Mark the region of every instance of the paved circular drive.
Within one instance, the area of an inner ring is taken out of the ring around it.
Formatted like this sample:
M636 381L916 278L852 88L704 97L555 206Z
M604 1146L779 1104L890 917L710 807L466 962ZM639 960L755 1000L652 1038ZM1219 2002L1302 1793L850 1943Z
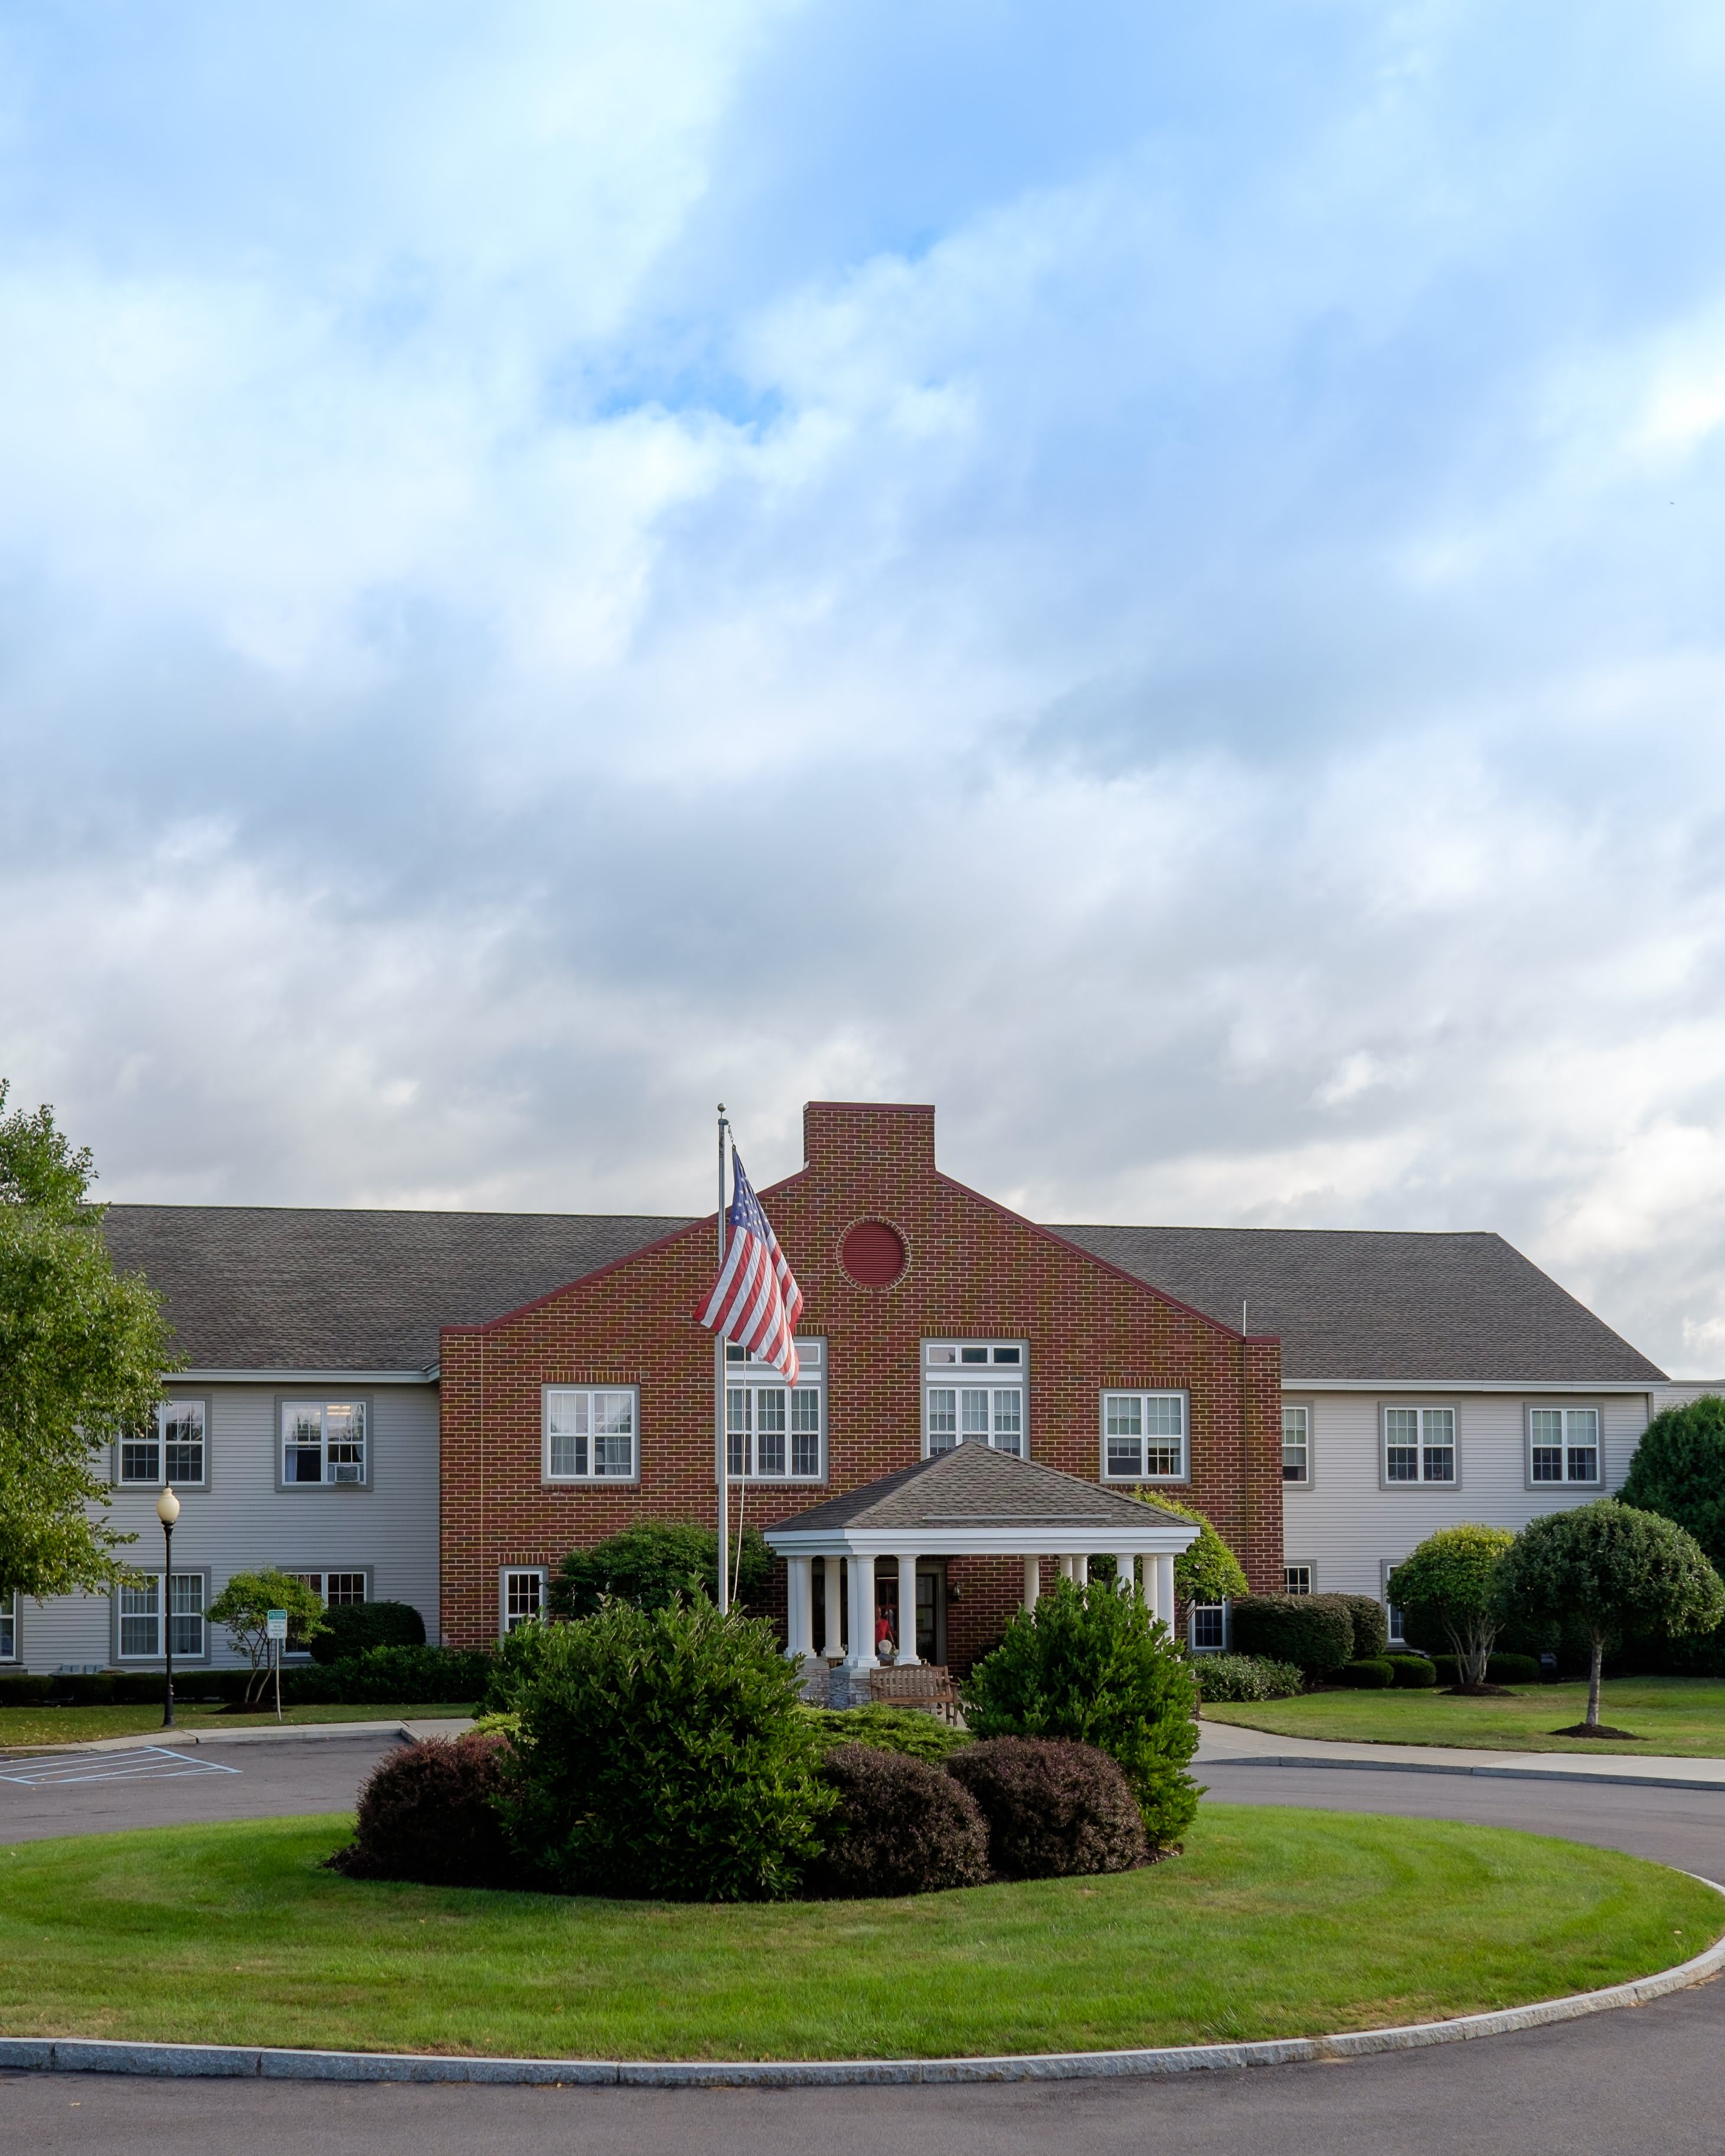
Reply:
M235 2148L412 2156L518 2156L553 2147L580 2156L800 2156L812 2148L824 2156L1045 2156L1050 2148L1209 2156L1286 2147L1341 2156L1584 2156L1593 2152L1656 2148L1662 2156L1717 2156L1722 2147L1717 2061L1725 2052L1725 1985L1716 1983L1641 2009L1474 2044L1357 2061L1148 2082L701 2092L130 2080L110 2076L4 2075L0 2148L119 2156L144 2145L172 2145L177 2156L229 2156ZM1513 1825L1629 1851L1717 1878L1725 1874L1725 1795L1584 1784L1498 1782L1417 1774L1215 1765L1203 1769L1214 1798ZM382 1748L369 1744L285 1745L238 1763L242 1775L144 1783L100 1800L60 1791L78 1831L145 1823L131 1807L148 1801L154 1818L236 1817L338 1807L332 1784L346 1774L348 1794ZM0 1838L13 1839L8 1815L26 1792L0 1784Z

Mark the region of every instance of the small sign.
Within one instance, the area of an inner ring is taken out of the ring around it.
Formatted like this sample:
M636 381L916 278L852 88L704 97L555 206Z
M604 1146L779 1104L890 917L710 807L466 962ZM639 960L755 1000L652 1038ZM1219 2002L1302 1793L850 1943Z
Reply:
M270 1609L266 1614L266 1638L271 1641L285 1642L288 1634L288 1614L285 1610Z

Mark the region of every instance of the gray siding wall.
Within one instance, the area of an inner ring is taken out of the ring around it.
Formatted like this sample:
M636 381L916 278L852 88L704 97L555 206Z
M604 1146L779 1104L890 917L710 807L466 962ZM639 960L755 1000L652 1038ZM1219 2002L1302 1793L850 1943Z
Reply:
M207 1487L181 1489L182 1512L173 1536L174 1570L206 1573L212 1598L234 1573L272 1564L295 1571L366 1570L372 1598L404 1600L421 1611L430 1640L439 1638L439 1394L435 1384L209 1384L187 1382L184 1392L208 1400ZM372 1404L369 1486L278 1487L277 1400L283 1394L298 1399L363 1395ZM33 1671L115 1666L115 1598L81 1595L19 1605L18 1667ZM152 1489L116 1487L109 1513L115 1525L139 1537L123 1553L142 1568L160 1569L163 1542ZM210 1666L234 1666L242 1661L218 1628L209 1626Z

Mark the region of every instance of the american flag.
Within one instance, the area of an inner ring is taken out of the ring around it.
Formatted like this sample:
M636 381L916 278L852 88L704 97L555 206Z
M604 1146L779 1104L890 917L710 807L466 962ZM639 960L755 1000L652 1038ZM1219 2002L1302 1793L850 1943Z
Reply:
M733 1196L728 1215L730 1232L725 1260L714 1287L696 1315L700 1322L726 1340L742 1344L752 1359L769 1364L794 1385L801 1367L793 1332L804 1299L738 1157L732 1152Z

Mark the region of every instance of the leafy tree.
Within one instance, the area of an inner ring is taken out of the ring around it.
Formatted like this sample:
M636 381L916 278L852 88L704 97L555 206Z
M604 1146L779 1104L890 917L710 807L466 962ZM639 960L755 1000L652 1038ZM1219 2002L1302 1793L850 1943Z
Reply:
M209 1621L224 1626L235 1646L247 1656L251 1672L245 1695L248 1706L262 1695L269 1671L268 1612L276 1608L288 1614L288 1647L303 1649L327 1629L322 1602L316 1592L293 1575L273 1568L257 1572L235 1573L209 1605L206 1614Z
M74 1149L46 1107L0 1115L0 1600L18 1592L34 1598L111 1586L126 1573L115 1550L136 1537L116 1532L100 1514L110 1487L100 1471L103 1451L125 1433L151 1424L169 1364L162 1304L141 1276L116 1275L101 1233L102 1209L85 1202L95 1171L89 1148ZM8 1088L0 1081L0 1111Z
M1660 1515L1690 1532L1717 1570L1725 1571L1725 1399L1711 1394L1654 1417L1643 1433L1620 1495L1621 1502Z
M1235 1553L1204 1514L1173 1500L1156 1488L1137 1487L1132 1494L1141 1501L1199 1527L1199 1537L1174 1559L1175 1594L1182 1603L1216 1604L1246 1594L1249 1581Z
M1497 1590L1499 1569L1515 1538L1510 1531L1469 1522L1435 1532L1389 1573L1387 1589L1390 1603L1402 1610L1409 1644L1430 1647L1438 1637L1447 1638L1456 1657L1464 1684L1485 1684L1487 1662L1505 1614Z
M979 1738L1009 1736L1076 1738L1109 1753L1123 1768L1138 1803L1153 1847L1171 1845L1195 1815L1199 1791L1183 1769L1198 1746L1197 1688L1189 1666L1140 1599L1120 1594L1110 1584L1060 1582L1029 1611L1015 1613L999 1645L973 1668L963 1691L968 1727Z
M629 1527L588 1549L569 1552L551 1585L549 1599L552 1615L578 1619L595 1613L607 1596L650 1610L662 1609L698 1592L717 1603L717 1539L715 1531L680 1522L653 1522ZM746 1604L757 1599L773 1574L773 1558L760 1533L751 1528L743 1533L737 1601ZM732 1565L737 1565L736 1544L732 1543Z
M1576 1622L1591 1645L1589 1687L1585 1728L1598 1731L1601 1669L1604 1652L1625 1630L1656 1631L1675 1636L1710 1630L1725 1620L1725 1587L1694 1537L1671 1521L1611 1497L1584 1507L1547 1515L1524 1528L1503 1560L1497 1584L1503 1607L1523 1612L1535 1622Z

